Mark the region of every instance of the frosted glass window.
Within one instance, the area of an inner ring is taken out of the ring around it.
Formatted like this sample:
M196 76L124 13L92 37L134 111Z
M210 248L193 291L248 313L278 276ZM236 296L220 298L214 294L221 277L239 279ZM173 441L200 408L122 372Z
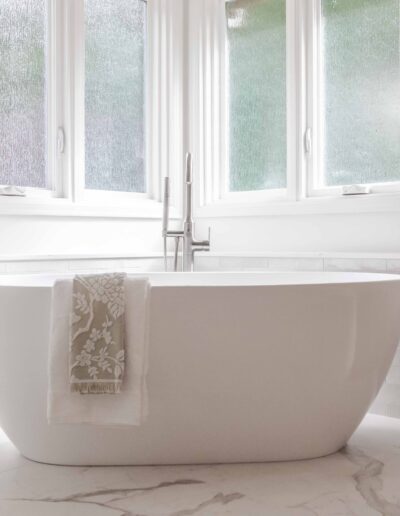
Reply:
M38 0L0 0L0 184L44 188L48 187L46 157L46 2Z
M323 120L324 124L323 166L325 184L332 185L378 182L400 181L400 85L399 48L400 0L322 0L322 38L323 72L322 83L324 110Z
M286 187L286 23L285 0L234 0L226 3L229 74L228 78L229 100L229 185L230 191L244 191L282 188Z
M145 72L145 48L146 4L143 0L85 0L86 55L85 96L85 121L86 131L85 144L86 188L100 190L134 192L145 192L146 185L145 170L145 120L144 116L145 94L144 82Z

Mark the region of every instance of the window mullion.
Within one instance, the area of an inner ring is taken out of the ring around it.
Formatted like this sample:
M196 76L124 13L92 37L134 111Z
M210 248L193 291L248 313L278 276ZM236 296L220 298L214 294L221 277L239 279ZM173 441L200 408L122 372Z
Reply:
M217 159L215 167L215 175L219 181L216 187L216 193L214 196L214 201L226 195L229 188L229 156L228 152L229 144L228 124L229 106L229 96L227 50L226 18L225 11L225 1L220 1L218 5L218 15L216 18L216 40L218 43L219 50L217 54L219 57L216 71L220 75L214 79L214 84L219 95L218 97L219 105L217 110L218 136L219 140L216 149L216 153Z
M169 176L171 180L171 193L172 213L174 217L180 213L182 205L182 184L184 159L183 138L183 105L184 87L183 83L184 65L183 36L183 0L148 0L147 51L147 98L146 102L147 134L147 145L149 189L149 197L157 201L161 200L163 188L162 183L164 177Z
M68 162L69 135L66 116L66 97L68 89L65 83L66 57L65 39L66 33L66 6L64 1L49 0L49 48L48 52L49 70L48 78L49 84L49 90L48 107L49 111L48 121L49 165L52 176L52 188L54 196L60 198L68 198L70 193L68 182L69 171Z
M190 104L187 111L190 117L190 146L194 155L195 169L198 176L194 178L197 184L196 193L196 205L203 206L219 200L226 193L227 177L227 128L226 119L227 111L226 106L228 99L226 88L225 15L225 0L206 0L199 2L192 0L189 4L189 64L188 97Z
M47 96L46 100L47 108L46 106L47 124L46 128L47 134L47 160L49 185L53 195L57 196L58 192L58 172L56 151L57 101L57 25L56 6L54 0L47 0L47 30L46 53L46 68L47 72L46 77L46 90Z
M313 9L314 0L287 0L287 67L288 85L287 89L288 121L287 133L288 141L288 199L296 201L304 199L307 195L309 187L309 181L312 181L316 143L315 137L317 132L314 120L316 111L315 96L315 84L314 80L315 68L314 56L315 32Z
M84 80L85 54L84 23L84 0L77 0L68 4L67 49L67 55L68 85L69 87L68 98L69 109L70 175L71 199L75 202L80 202L83 198L85 180L84 176L85 172L85 151L84 147L85 135L85 105L84 98L85 78Z
M286 73L287 77L286 87L287 109L287 197L291 200L297 200L299 195L298 189L300 165L299 152L298 148L302 130L300 112L300 93L299 86L302 80L301 37L298 15L299 11L299 0L286 0Z
M308 26L307 78L307 126L311 132L311 147L307 154L307 196L313 195L316 189L321 188L322 166L322 133L323 129L321 117L322 93L320 76L321 70L321 44L320 37L321 25L320 8L321 10L320 0L307 0L308 4L307 22Z

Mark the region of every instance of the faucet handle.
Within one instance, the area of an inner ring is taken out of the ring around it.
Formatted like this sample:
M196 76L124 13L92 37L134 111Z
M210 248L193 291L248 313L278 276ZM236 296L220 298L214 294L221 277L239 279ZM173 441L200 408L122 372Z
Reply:
M209 226L208 231L208 240L198 240L192 239L191 243L193 248L194 248L193 251L209 251L210 249L210 245L211 229Z

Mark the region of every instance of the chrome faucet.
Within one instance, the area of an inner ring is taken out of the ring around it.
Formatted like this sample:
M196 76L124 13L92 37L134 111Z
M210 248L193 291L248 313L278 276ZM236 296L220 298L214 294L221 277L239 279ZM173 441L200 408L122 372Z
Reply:
M169 208L169 177L164 178L164 192L163 227L162 235L164 239L164 264L166 272L167 270L167 240L170 236L175 239L174 265L174 271L178 271L178 259L179 249L181 238L183 242L182 249L182 271L193 271L194 265L194 253L201 251L206 252L210 250L210 227L208 234L208 240L197 241L194 237L194 223L192 215L192 203L193 199L192 184L193 177L192 168L192 161L191 154L187 152L186 159L186 172L185 183L186 187L184 220L183 225L183 230L173 231L168 230Z

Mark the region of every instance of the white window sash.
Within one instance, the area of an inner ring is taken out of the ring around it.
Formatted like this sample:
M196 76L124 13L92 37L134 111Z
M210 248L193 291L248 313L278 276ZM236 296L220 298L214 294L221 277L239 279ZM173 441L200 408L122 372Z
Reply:
M297 159L295 150L298 137L298 101L295 86L298 72L296 58L298 31L296 15L298 0L286 0L287 20L287 168L288 172L286 189L272 189L255 191L235 192L229 191L229 162L228 105L227 50L225 8L225 0L189 0L188 26L191 38L188 42L190 49L189 72L188 86L190 103L187 107L190 122L190 147L194 156L196 195L196 215L205 217L233 212L238 213L238 205L249 206L249 211L253 211L255 204L261 207L265 204L298 198L296 170Z
M18 197L18 203L26 202L26 199L39 199L44 203L46 199L50 199L63 196L62 187L60 180L60 169L62 169L62 163L57 154L57 129L62 123L61 119L62 115L63 83L62 69L60 69L59 64L60 53L62 53L62 29L60 29L60 23L63 0L58 2L55 0L46 0L46 7L47 19L45 19L47 35L45 54L46 88L46 94L45 98L46 108L47 147L46 148L48 188L24 187L26 197ZM12 198L6 197L5 203L10 204ZM0 205L4 198L0 196ZM13 185L0 185L2 187L11 186ZM25 151L21 147L21 152Z
M321 0L303 0L305 13L305 36L307 51L306 67L307 71L307 91L306 100L307 120L304 129L304 134L307 129L311 129L312 139L311 151L306 154L307 168L306 172L307 182L306 196L310 198L323 197L340 197L343 192L342 186L324 186L323 140L324 128L324 96L322 71L323 67L322 58L322 25ZM370 194L380 194L391 193L395 194L400 192L400 180L395 182L362 184L369 188Z
M184 153L189 149L194 155L196 216L257 215L283 213L300 213L356 211L400 211L400 182L370 185L373 195L360 198L343 198L341 187L321 187L320 132L322 111L320 80L320 0L286 0L287 36L287 189L244 192L228 192L227 78L226 73L225 0L147 0L148 39L147 43L148 87L146 104L147 144L146 155L148 194L86 190L84 183L84 0L48 0L49 48L47 53L48 87L48 159L51 190L28 188L26 198L0 197L0 213L135 217L161 217L162 177L171 177L172 202L171 217L181 217ZM62 153L57 150L57 128L64 128L65 148ZM305 138L308 128L312 135L311 151L306 153Z
M227 145L224 127L226 122L225 95L224 91L225 79L224 60L225 52L224 33L221 21L224 2L220 0L188 0L188 20L187 45L189 49L188 64L188 92L186 105L189 131L188 150L192 151L194 168L195 198L197 206L204 206L220 199L224 187L227 152Z
M183 25L182 8L182 0L147 0L147 33L146 56L147 69L146 92L146 166L147 192L143 193L91 190L85 188L84 119L84 57L85 53L84 24L84 0L75 1L74 26L76 31L73 39L75 43L74 54L75 65L74 84L75 99L74 122L75 137L73 197L78 204L108 203L118 205L135 203L139 201L142 206L147 203L161 216L162 177L167 176L172 178L171 192L172 217L178 216L180 207L181 185L179 172L182 168L182 109L181 105L182 91L182 29Z
M225 0L188 0L189 66L187 105L189 133L189 146L194 156L195 176L195 212L198 217L262 215L288 213L327 213L359 211L398 211L399 199L395 192L400 192L400 183L375 184L370 186L370 191L375 194L393 193L390 197L382 195L370 196L369 200L352 197L344 199L342 195L342 187L321 187L322 181L321 143L322 111L320 72L320 0L286 0L287 126L287 189L243 192L228 192L228 152L229 146L227 124L228 113L227 104L228 95L226 58ZM307 150L306 137L309 137L311 148Z
M49 36L48 61L48 134L49 170L52 190L26 188L26 197L12 198L0 197L0 214L15 213L46 215L109 216L156 218L162 217L162 177L171 176L171 218L177 218L181 216L182 196L181 173L183 169L183 114L182 109L183 87L183 0L147 0L147 42L146 137L147 193L115 192L85 189L85 167L84 144L85 135L84 112L85 39L84 32L84 0L48 0L48 32ZM57 138L60 127L63 131L65 144L63 152L57 151Z

